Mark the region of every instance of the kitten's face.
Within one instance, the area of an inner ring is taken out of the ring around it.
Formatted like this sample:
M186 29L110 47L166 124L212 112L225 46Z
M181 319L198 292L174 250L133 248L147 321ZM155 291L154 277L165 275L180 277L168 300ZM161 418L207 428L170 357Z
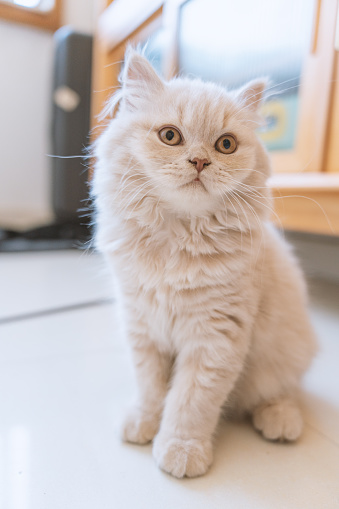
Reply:
M251 88L240 91L240 100L216 85L183 79L177 79L165 84L159 78L146 60L138 54L134 54L125 71L124 98L116 122L120 124L123 143L139 173L146 175L152 193L174 211L194 214L212 212L227 200L228 193L252 183L263 186L269 169L257 168L257 150L260 145L254 131L257 126L255 111L257 106L251 107L249 100L253 96L252 103L262 96L263 83L252 84Z

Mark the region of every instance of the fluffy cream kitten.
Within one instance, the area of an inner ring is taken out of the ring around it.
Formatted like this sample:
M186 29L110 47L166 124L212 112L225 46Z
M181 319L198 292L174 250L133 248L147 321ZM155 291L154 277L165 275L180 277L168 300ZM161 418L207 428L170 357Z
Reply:
M127 416L122 428L122 436L125 441L143 444L153 440L153 453L158 466L177 477L203 475L212 463L212 440L222 409L226 407L236 414L251 414L254 426L268 439L296 440L302 432L303 422L296 398L299 381L314 355L316 347L306 308L306 292L302 275L286 244L267 222L270 215L270 193L265 184L270 172L268 156L255 132L259 120L258 109L265 86L264 81L254 81L236 92L229 92L215 84L180 78L165 83L141 54L131 49L127 52L122 79L122 90L112 98L109 108L113 110L119 102L118 112L99 139L95 147L96 162L93 185L97 214L96 243L114 270L120 292L119 299L123 306L126 331L132 348L139 390L139 402Z

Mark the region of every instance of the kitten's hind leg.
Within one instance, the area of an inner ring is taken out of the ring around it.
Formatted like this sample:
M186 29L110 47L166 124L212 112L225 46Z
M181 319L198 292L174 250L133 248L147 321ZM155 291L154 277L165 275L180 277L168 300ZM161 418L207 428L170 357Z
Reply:
M303 429L303 420L301 412L295 400L289 397L282 397L271 401L260 404L254 410L252 414L252 419L254 427L261 432L264 437L270 440L293 441L299 438Z

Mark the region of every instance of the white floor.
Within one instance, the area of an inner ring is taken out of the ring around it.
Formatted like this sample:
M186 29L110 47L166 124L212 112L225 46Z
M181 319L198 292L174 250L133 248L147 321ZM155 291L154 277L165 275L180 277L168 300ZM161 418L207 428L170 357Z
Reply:
M297 444L289 445L265 442L247 423L237 424L223 423L216 444L214 464L206 476L196 479L177 480L158 470L153 461L150 446L135 446L119 443L117 423L123 408L133 396L133 378L127 350L119 337L108 275L99 256L75 252L0 254L0 509L7 509L214 509L339 509L339 289L335 285L320 283L312 285L312 317L321 342L321 351L305 381L304 404L307 424L303 437Z

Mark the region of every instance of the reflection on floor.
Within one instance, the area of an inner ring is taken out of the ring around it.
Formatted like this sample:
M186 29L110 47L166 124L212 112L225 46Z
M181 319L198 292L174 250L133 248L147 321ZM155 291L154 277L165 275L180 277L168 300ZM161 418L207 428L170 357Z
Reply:
M223 423L216 441L215 461L207 475L198 479L176 480L158 470L153 461L150 446L133 446L120 443L117 428L119 416L132 397L134 389L132 371L127 350L119 335L109 278L100 257L75 251L0 255L0 505L0 509L126 509L174 508L289 509L339 509L339 287L322 281L310 283L312 318L320 339L321 351L305 379L303 402L307 423L304 435L296 445L285 445L266 442L246 423Z

